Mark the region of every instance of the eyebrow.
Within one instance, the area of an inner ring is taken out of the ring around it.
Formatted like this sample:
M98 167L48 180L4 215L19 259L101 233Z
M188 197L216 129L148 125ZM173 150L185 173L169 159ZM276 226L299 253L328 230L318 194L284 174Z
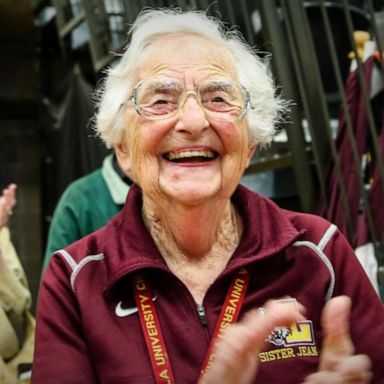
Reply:
M164 91L180 89L183 88L182 84L181 84L175 80L169 80L167 79L164 81L157 80L153 81L149 81L149 85L150 85L149 89L152 90L160 90L160 91L164 90Z
M225 91L231 88L232 86L232 85L224 80L222 81L214 81L206 83L204 85L202 88L202 89L210 91L222 90Z

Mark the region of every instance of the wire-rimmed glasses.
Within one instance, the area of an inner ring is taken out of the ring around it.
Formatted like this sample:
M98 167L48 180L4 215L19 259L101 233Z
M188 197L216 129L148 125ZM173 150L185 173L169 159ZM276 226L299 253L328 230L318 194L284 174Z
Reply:
M208 79L200 83L193 89L186 89L183 83L173 78L155 78L142 80L136 85L130 98L129 98L138 114L150 120L159 120L174 117L182 107L189 96L194 95L200 105L204 110L208 117L216 120L231 121L241 119L250 107L250 96L245 87L233 80L220 78Z

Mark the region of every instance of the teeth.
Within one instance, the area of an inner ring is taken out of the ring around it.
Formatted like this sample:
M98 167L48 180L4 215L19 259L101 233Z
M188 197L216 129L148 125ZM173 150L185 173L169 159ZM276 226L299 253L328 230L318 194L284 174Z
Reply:
M183 158L200 157L213 158L215 154L211 151L207 150L191 150L193 151L174 152L170 152L168 155L169 160L179 159Z

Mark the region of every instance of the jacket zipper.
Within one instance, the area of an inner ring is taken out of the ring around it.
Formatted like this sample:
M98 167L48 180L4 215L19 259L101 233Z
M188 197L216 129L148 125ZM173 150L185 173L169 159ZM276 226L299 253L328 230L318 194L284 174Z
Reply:
M204 326L208 325L207 324L207 322L205 310L202 304L197 304L197 311L200 321L200 323Z

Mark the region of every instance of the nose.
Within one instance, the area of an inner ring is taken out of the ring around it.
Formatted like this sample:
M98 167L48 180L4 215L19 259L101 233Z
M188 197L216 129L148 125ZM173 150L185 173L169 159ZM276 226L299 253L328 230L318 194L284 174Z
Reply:
M186 96L183 103L179 107L179 113L178 120L174 128L179 131L183 131L192 134L197 134L206 129L209 125L205 112L203 108L198 101L196 95L191 93Z

